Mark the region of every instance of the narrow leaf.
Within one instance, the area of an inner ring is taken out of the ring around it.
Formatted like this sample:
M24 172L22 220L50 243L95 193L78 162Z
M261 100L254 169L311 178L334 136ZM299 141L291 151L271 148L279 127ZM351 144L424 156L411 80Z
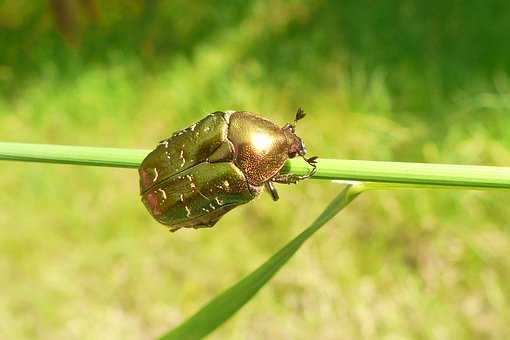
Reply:
M348 185L327 207L315 221L311 225L295 238L277 252L263 264L253 272L214 298L191 317L180 325L162 336L161 339L168 340L172 340L176 339L183 340L193 340L202 338L209 334L227 320L253 297L293 255L307 239L311 236L323 225L333 217L363 191L362 185L358 185L354 186Z

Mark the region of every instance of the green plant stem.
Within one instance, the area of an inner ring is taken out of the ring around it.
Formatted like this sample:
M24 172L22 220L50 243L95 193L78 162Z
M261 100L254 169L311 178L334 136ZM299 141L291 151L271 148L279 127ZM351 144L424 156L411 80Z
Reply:
M510 167L416 163L329 159L318 159L318 171L313 178L318 179L329 179L362 181L413 185L413 187L429 187L434 186L472 188L510 188ZM0 143L0 160L8 160L73 164L133 168L137 168L150 150L54 145L13 143ZM291 173L299 175L303 175L308 173L310 166L301 159L293 159L286 162L281 173Z
M62 145L40 144L16 143L0 143L0 160L5 160L52 163L114 167L133 168L138 168L143 159L152 150L113 148Z
M375 182L370 189L390 188L386 183L400 184L392 187L406 188L451 187L484 189L489 188L510 188L510 167L442 164L422 163L354 160L327 159L318 159L318 170L314 178L325 179L371 182ZM309 167L301 158L286 163L282 171L297 174L305 174Z

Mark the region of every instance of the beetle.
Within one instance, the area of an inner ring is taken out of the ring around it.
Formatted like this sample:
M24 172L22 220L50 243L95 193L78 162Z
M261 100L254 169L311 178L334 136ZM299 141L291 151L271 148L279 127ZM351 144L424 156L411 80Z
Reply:
M300 107L296 113L294 123L288 123L281 127L269 120L247 111L218 111L210 114L201 120L163 140L143 161L139 169L141 199L152 216L159 222L168 226L172 232L182 228L196 228L211 227L228 211L259 196L264 187L268 190L274 201L278 200L278 192L272 183L296 183L312 176L316 170L317 157L306 158L306 149L304 143L295 133L296 123L306 115ZM279 174L286 160L300 155L312 166L307 175Z

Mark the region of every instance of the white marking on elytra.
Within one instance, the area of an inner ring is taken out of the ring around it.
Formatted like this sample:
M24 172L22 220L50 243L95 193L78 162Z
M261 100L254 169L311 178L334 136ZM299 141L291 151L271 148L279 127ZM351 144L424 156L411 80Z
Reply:
M159 175L158 170L155 168L153 168L155 175L154 179L153 177L153 182L157 182L156 181Z
M191 214L191 212L189 208L187 207L189 206L185 206L186 213L187 211L186 217L189 217Z
M186 175L187 178L190 182L190 187L193 188L191 189L196 188L196 186L193 182L193 180L192 176L188 174L189 175Z
M211 202L209 205L213 210L216 209L216 208Z
M208 213L210 211L208 209L204 208L202 208L202 210Z
M210 129L209 125L208 127L207 125L203 130L204 132L208 132Z
M167 140L160 142L160 145L164 145L166 149L167 147L168 149L168 142L169 144L168 140Z
M195 124L193 124L190 128L191 131L195 131L194 130L197 124L196 122Z
M167 197L166 193L163 189L159 188L158 191L162 193L163 199L167 199Z
M223 201L219 200L218 197L215 197L215 200L220 207L223 203Z
M227 189L228 187L229 189L229 183L226 179L223 183Z
M184 199L183 194L180 194L180 201L183 202L184 202Z
M183 150L181 150L180 155L181 160L182 158L182 162L180 166L182 168L184 166L186 161L185 160L184 156L183 155Z

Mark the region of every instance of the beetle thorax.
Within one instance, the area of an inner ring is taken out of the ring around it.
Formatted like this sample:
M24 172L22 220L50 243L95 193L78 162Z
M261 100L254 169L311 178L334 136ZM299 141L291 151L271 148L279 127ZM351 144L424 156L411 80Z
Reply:
M282 128L268 120L247 112L236 112L231 115L229 125L228 138L234 148L234 162L241 170L245 175L248 182L254 186L260 186L269 180L278 173L287 159L289 147L288 140Z

